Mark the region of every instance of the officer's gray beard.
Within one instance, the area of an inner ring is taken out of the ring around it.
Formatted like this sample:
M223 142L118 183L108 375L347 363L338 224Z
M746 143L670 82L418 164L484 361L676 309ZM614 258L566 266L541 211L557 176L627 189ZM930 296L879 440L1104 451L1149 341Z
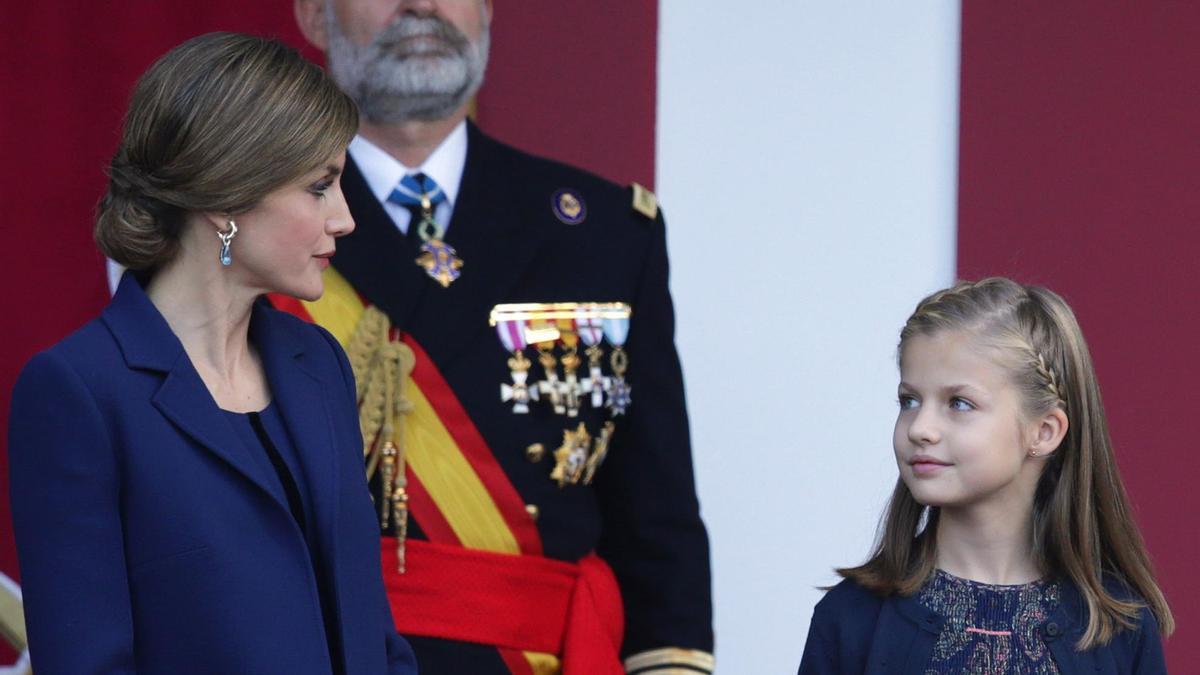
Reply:
M331 10L328 26L329 46L326 58L332 75L341 88L355 100L363 117L372 123L387 124L408 121L431 121L447 117L473 96L482 84L490 47L489 31L486 24L477 42L473 43L453 25L439 17L405 17L381 31L370 45L358 47L341 30ZM417 37L433 38L437 44L405 43L403 39Z

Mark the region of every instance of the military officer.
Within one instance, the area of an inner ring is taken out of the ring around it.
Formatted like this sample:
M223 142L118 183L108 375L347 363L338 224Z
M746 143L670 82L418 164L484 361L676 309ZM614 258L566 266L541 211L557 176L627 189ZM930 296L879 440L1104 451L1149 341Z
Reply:
M676 352L663 219L652 194L639 186L621 187L575 168L527 154L489 137L466 118L470 101L482 82L488 55L491 0L296 0L296 17L307 40L325 52L330 72L360 106L361 130L352 143L341 184L358 228L339 242L322 301L284 306L325 325L347 347L358 381L366 465L383 529L384 571L394 619L416 651L422 673L627 673L710 672L713 666L708 542L696 499L680 365Z

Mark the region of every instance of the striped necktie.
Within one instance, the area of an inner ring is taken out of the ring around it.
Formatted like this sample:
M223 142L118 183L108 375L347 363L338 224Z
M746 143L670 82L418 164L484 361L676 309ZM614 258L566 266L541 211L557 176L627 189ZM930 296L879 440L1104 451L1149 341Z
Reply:
M434 219L434 211L438 205L447 200L445 193L433 179L422 173L405 175L388 196L387 201L405 207L412 215L407 232L407 237L417 245L428 239L442 239L444 229L437 225Z

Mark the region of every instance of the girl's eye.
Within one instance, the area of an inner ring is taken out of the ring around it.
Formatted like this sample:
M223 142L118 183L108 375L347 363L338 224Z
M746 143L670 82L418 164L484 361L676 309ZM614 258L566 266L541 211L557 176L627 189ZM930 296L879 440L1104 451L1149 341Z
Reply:
M915 396L904 394L899 396L899 405L902 411L903 410L915 409L919 405Z
M950 400L949 404L951 409L957 411L966 411L975 409L975 406L967 400L959 397L955 397Z
M322 180L310 187L310 192L315 195L322 197L332 184L332 180Z

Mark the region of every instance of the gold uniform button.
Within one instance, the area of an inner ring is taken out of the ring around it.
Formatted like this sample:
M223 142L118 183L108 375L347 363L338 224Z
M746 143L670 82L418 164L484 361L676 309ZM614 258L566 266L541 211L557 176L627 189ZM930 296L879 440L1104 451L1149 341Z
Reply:
M528 460L535 463L541 461L545 454L545 448L543 444L539 443L535 443L527 446L525 453Z
M532 520L536 521L540 514L540 510L538 506L533 504L527 504L525 507L526 512L528 513Z

